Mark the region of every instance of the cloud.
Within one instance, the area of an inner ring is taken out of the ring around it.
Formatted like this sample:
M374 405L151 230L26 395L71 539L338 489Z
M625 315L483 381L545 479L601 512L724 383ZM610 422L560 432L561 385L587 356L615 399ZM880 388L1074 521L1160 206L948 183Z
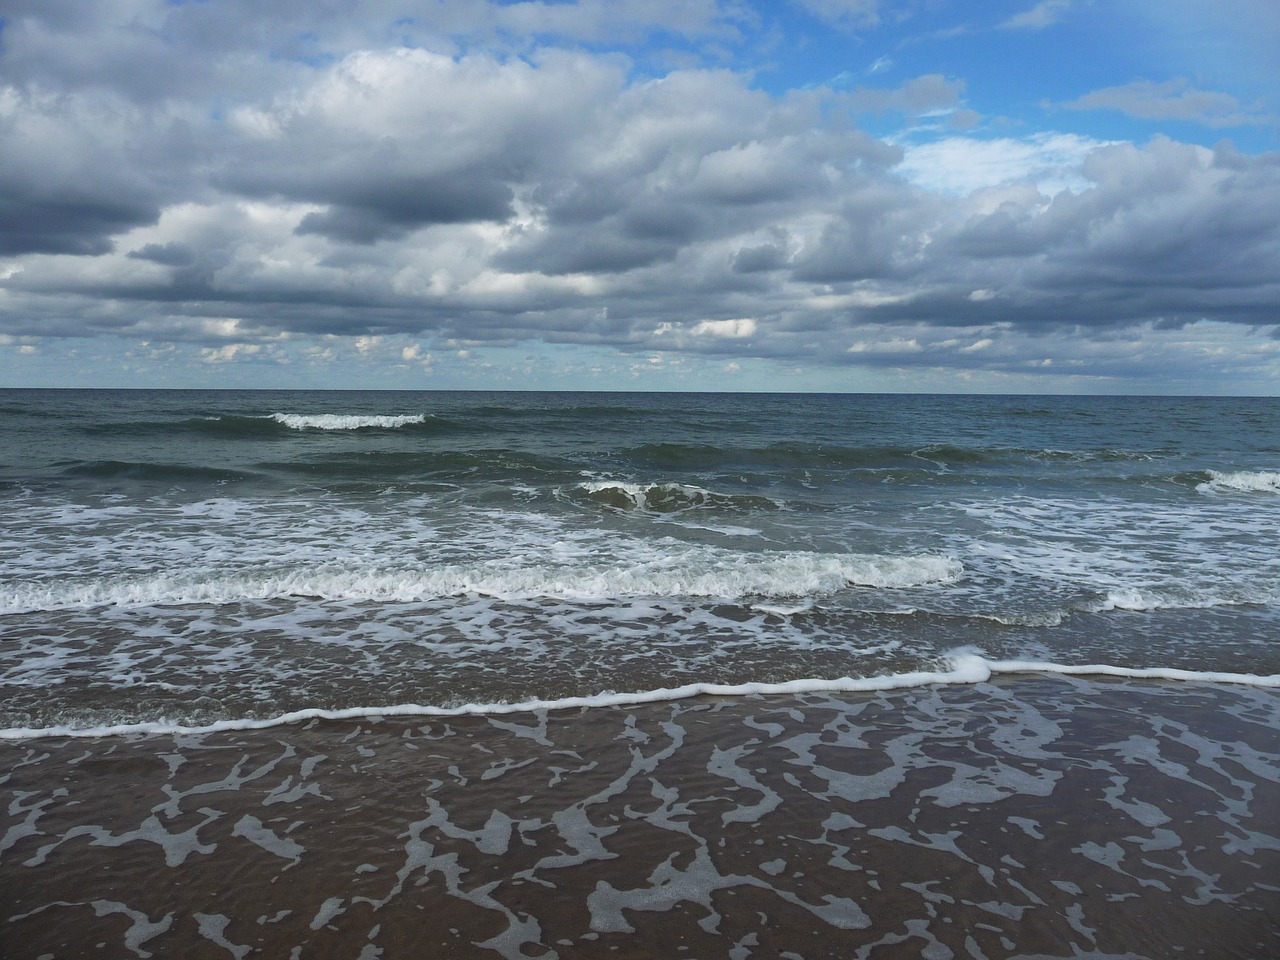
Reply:
M258 344L236 342L228 344L215 348L202 348L201 353L204 362L218 364L231 362L241 356L254 356L260 354L264 348Z
M728 339L739 339L751 337L757 332L758 325L756 320L751 318L732 319L708 321L701 321L692 328L691 333L695 336L707 336Z
M1074 110L1114 110L1139 119L1191 121L1217 127L1275 122L1273 118L1254 110L1244 108L1236 98L1226 93L1195 89L1186 78L1176 78L1162 83L1143 80L1096 90L1063 105Z
M1280 159L1157 139L1139 146L1056 132L953 135L919 126L890 143L858 125L961 110L967 88L959 79L928 73L891 88L766 91L751 74L704 65L652 71L617 53L555 47L529 31L590 38L602 4L429 4L423 17L456 21L458 31L411 45L367 22L282 3L253 22L236 3L169 6L137 0L132 26L111 5L23 5L5 27L0 73L0 334L54 359L53 338L173 346L198 365L355 363L481 367L486 351L567 347L659 357L668 371L691 358L815 365L1026 372L1029 357L1059 369L1110 370L1105 346L1135 329L1172 338L1182 330L1269 327L1280 321ZM739 21L727 4L654 5L679 16L671 30L726 37ZM156 35L174 72L168 93L122 64L130 55L151 56ZM656 15L631 2L618 8L638 32L662 31ZM285 13L316 34L273 57L266 52L292 35ZM509 46L462 43L457 37L499 36L525 17ZM845 4L827 14L867 21L876 4ZM237 56L249 82L230 79ZM222 24L236 39L207 35ZM1165 101L1196 93L1183 85Z
M939 193L965 195L979 189L1021 183L1034 183L1042 192L1053 194L1065 189L1082 189L1088 184L1079 173L1085 158L1107 143L1074 134L1043 133L1021 138L946 137L915 145L908 145L898 170L920 186Z
M931 74L915 78L898 88L874 88L860 87L852 91L844 101L856 112L873 112L896 111L912 115L954 109L962 102L965 86L963 81L949 79L939 74Z
M378 0L359 5L323 0L279 0L265 5L252 0L219 0L215 3L187 3L153 0L106 3L95 0L63 0L55 5L38 0L10 0L5 4L3 72L14 84L34 83L47 90L108 90L143 104L215 97L233 102L252 98L256 91L284 88L318 67L338 62L354 49L415 48L450 54L460 47L483 45L503 53L522 53L551 40L619 45L638 44L655 35L732 42L757 17L743 4L718 0L585 0L497 3L460 0L408 4Z
M1072 0L1042 0L1032 8L1008 19L1000 24L1001 29L1020 30L1041 30L1060 22L1069 11L1072 5Z
M894 355L916 353L920 352L924 349L917 339L890 338L892 339L869 342L865 341L858 341L848 347L846 352L852 354L887 354Z
M145 147L134 138L141 127L149 140L165 141L172 118L165 115L147 115L113 97L92 93L64 96L0 86L0 256L31 252L97 255L110 249L111 237L131 227L156 221L169 190L152 176Z
M873 26L880 21L879 9L881 0L795 0L799 5L824 21L842 29L855 29Z

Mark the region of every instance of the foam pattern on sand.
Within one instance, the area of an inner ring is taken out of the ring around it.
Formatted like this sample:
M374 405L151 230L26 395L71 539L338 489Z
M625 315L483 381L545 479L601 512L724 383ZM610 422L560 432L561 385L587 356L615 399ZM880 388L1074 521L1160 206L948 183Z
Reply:
M14 946L13 960L94 952L116 956L356 957L445 956L536 958L619 956L839 957L1280 956L1280 696L1258 687L1047 677L861 694L691 700L502 716L321 723L273 730L0 744L2 942Z

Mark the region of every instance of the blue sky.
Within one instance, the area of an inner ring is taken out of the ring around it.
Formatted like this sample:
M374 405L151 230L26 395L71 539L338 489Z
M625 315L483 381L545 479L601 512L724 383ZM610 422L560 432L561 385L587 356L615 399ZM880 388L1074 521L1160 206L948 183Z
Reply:
M1271 0L963 2L952 0L630 0L561 2L125 0L7 0L0 23L0 386L143 386L648 389L1277 394L1280 381L1280 75L1267 61L1280 44L1280 6Z

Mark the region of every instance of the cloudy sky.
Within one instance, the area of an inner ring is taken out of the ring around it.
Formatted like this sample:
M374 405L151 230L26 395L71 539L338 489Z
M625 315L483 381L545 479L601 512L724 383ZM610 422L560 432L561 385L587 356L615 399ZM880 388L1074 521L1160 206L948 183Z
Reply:
M1280 5L1273 0L542 0L508 3L477 0L0 0L0 386L178 386L942 391L1280 394L1280 70Z

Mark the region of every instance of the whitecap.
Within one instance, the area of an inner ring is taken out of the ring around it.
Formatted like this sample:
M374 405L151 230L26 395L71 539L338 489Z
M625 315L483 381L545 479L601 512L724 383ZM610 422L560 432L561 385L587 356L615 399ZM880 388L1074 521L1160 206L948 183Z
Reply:
M1209 481L1196 485L1196 491L1203 493L1220 493L1228 491L1254 493L1280 493L1280 472L1266 471L1235 471L1225 472L1209 470Z
M715 508L780 509L783 505L772 499L758 495L744 495L716 492L696 485L669 481L644 483L616 480L590 480L577 484L574 490L590 500L617 510L665 514L676 513L698 508Z
M962 563L946 555L889 556L798 552L740 553L712 548L687 548L632 562L573 557L566 563L551 557L532 564L515 559L466 564L380 566L332 563L249 570L215 570L69 581L19 583L0 589L0 611L10 613L109 606L134 607L196 603L222 603L292 597L393 602L410 602L469 594L511 599L542 597L587 600L642 596L735 599L758 596L791 598L830 594L846 587L897 589L955 582L963 573Z
M270 418L291 429L302 430L345 431L374 428L385 429L394 429L410 424L419 424L425 422L427 415L354 415L320 414L311 415L299 414L273 413Z

